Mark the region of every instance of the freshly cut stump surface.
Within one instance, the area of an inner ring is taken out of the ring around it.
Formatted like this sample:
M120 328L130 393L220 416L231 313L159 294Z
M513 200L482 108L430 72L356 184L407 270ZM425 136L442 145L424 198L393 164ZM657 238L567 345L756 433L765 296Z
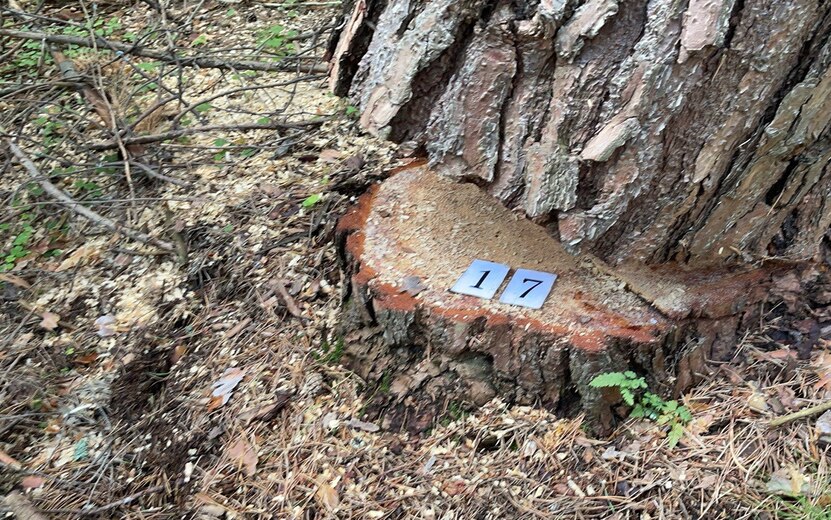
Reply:
M614 397L588 386L594 376L603 372L633 369L646 374L658 385L668 385L665 361L682 335L677 319L693 312L706 317L719 311L719 297L711 310L701 292L717 279L724 283L724 273L696 274L697 292L683 289L684 273L657 271L650 276L631 269L621 276L593 257L571 255L542 227L509 211L473 184L461 184L440 178L421 163L414 163L372 188L340 222L338 235L343 268L350 281L346 293L345 360L360 376L377 383L390 427L405 423L410 430L425 429L436 415L463 403L482 404L496 396L515 403L539 405L572 412L581 407L600 431L611 427ZM500 303L497 298L512 276L510 272L492 301L448 291L475 258L559 275L542 309L536 310ZM751 284L758 284L758 274L738 273L721 293L746 292ZM643 298L651 295L667 312Z

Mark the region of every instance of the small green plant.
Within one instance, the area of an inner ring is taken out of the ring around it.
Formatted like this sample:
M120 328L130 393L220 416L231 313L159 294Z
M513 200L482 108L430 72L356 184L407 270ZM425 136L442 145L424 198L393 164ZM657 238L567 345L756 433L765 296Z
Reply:
M794 501L779 497L776 498L776 509L781 519L785 520L831 520L831 510L826 506L816 504L804 496L798 496Z
M74 187L87 195L92 198L100 198L102 195L102 191L100 186L96 183L92 181L85 180L79 179L74 182Z
M206 34L202 33L197 36L191 43L191 47L203 46L206 44L208 39Z
M344 112L346 116L353 119L358 117L359 113L359 109L353 105L350 104L345 107Z
M12 242L12 246L7 252L0 267L0 271L8 271L14 268L17 262L31 253L27 246L34 233L34 229L31 225L25 224L22 231L16 236Z
M322 194L318 193L319 194L313 194L304 199L301 205L304 208L309 208L313 206L319 202L322 198Z
M379 386L378 390L383 394L389 394L391 390L392 376L389 371L385 371L382 376Z
M670 447L677 445L684 433L684 426L692 420L692 413L684 406L679 405L676 400L666 401L658 395L648 391L648 385L643 377L639 377L632 371L624 372L611 372L598 375L588 384L594 388L617 388L624 402L632 408L630 414L630 418L644 418L655 422L656 424L669 427L667 438Z
M277 24L268 27L256 33L258 46L280 57L296 52L295 46L290 40L297 35L297 31L291 30L287 30L281 25Z
M323 355L319 358L323 363L334 364L339 363L343 355L345 346L343 338L339 336L333 346L327 342L323 342L321 348Z
M468 414L461 403L456 401L451 401L448 406L446 414L439 422L442 426L447 426L454 421L464 421Z
M214 154L213 158L215 162L221 162L225 161L228 151L224 148L228 143L227 139L219 138L213 141L214 146L219 148L220 150Z

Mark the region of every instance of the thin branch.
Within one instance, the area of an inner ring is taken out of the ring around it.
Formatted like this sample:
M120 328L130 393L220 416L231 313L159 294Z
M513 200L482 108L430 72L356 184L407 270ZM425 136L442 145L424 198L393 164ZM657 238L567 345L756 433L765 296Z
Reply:
M214 131L239 131L263 129L268 130L291 129L301 129L321 124L328 120L327 118L322 118L318 120L293 123L273 123L261 124L255 123L249 124L227 125L212 125L174 130L157 134L127 137L122 138L122 142L126 145L131 145L146 144L169 140L188 135ZM91 144L88 149L95 151L102 151L117 148L118 144L112 141L107 142Z
M831 410L831 400L829 400L824 403L812 407L806 408L790 414L773 419L769 423L769 427L774 428L785 424L792 421L822 413L828 410Z
M140 162L131 161L131 163L140 169L149 177L156 179L161 180L184 187L190 187L191 185L189 182L162 174L157 172L151 168L147 165Z
M144 57L185 66L196 66L204 68L214 68L228 70L248 70L272 72L287 71L297 71L321 73L326 73L329 69L324 65L302 65L280 62L267 62L252 60L243 60L235 61L199 56L186 57L105 39L101 37L91 38L63 35L56 35L42 32L22 31L7 29L0 29L0 36L42 41L50 43L69 45L76 45L93 48L100 47L137 56Z
M69 513L77 515L97 515L115 508L127 505L144 495L158 492L166 488L164 485L158 485L140 491L116 501L99 507L88 509L60 509L48 510L47 512L51 514L62 513Z
M20 164L25 168L34 181L38 182L43 189L47 193L63 205L91 221L115 232L120 233L132 239L143 243L152 245L171 252L175 250L173 245L169 242L157 239L136 230L127 227L95 212L73 200L70 196L58 188L42 175L35 165L29 158L15 143L7 139L7 145Z

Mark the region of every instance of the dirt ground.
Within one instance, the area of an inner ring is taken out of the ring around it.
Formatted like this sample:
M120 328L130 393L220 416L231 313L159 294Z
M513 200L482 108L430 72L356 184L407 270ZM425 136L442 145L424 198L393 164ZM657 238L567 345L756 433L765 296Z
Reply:
M332 238L336 221L369 185L401 161L394 146L360 134L350 103L329 94L321 68L327 37L340 9L336 2L285 1L280 3L224 2L173 3L159 13L149 3L11 2L3 12L3 29L88 38L90 30L106 39L216 59L232 65L205 67L59 43L2 35L0 70L2 235L0 387L0 510L17 518L416 518L420 519L517 518L830 518L829 450L831 415L811 416L771 428L769 420L831 399L831 329L826 324L811 353L797 357L798 334L772 310L759 333L745 337L730 363L710 364L704 381L679 399L694 415L677 446L670 448L665 427L643 420L624 420L611 438L591 438L579 417L560 418L535 407L510 406L497 398L477 410L453 404L428 433L418 436L387 430L365 412L373 392L383 391L383 381L363 381L339 364L344 342L337 334L342 282ZM284 71L238 70L243 60L287 64ZM53 50L64 54L81 76L58 76ZM8 143L31 159L36 172L25 168ZM830 320L826 308L812 310L818 323ZM59 205L49 184L71 197ZM80 215L78 206L93 210L103 220ZM156 136L151 142L129 141L136 136Z

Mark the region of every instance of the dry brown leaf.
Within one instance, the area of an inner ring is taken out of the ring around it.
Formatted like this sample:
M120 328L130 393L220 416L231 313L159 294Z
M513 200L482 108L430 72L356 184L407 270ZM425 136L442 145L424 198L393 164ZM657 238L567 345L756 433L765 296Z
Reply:
M92 352L87 354L76 357L72 359L73 362L78 364L87 365L91 364L98 359L98 353Z
M758 392L754 391L747 400L749 407L753 410L757 412L763 413L769 411L769 407L764 395Z
M58 314L46 311L41 314L42 321L40 322L39 326L49 331L54 331L57 327L61 318Z
M812 367L815 373L820 378L814 386L814 390L831 390L831 353L827 352L822 352L812 363Z
M332 510L336 508L339 504L339 497L337 492L333 487L326 483L321 483L318 487L316 494L316 496L320 503L327 509Z
M234 367L226 370L220 378L212 386L211 398L208 404L208 410L212 411L226 404L230 399L233 391L245 375L244 370Z
M186 349L185 345L181 344L175 347L172 351L170 357L170 361L172 365L174 365L179 362L186 353Z
M320 152L318 160L321 162L330 163L337 163L343 153L333 149L325 149Z
M716 484L717 480L717 476L713 473L702 478L694 489L710 489Z
M226 453L229 459L233 461L237 469L241 469L246 476L252 476L256 473L258 458L256 452L244 437L240 437L226 449Z
M10 456L4 451L0 449L0 464L8 466L14 469L18 469L22 466L17 460Z
M0 274L0 281L4 281L25 289L32 287L27 281L20 277L15 275L9 274Z
M45 483L45 479L41 477L34 475L30 475L25 477L21 480L21 487L25 490L35 489L41 487Z
M56 272L62 272L84 264L99 252L88 246L82 246L77 249L57 267Z

